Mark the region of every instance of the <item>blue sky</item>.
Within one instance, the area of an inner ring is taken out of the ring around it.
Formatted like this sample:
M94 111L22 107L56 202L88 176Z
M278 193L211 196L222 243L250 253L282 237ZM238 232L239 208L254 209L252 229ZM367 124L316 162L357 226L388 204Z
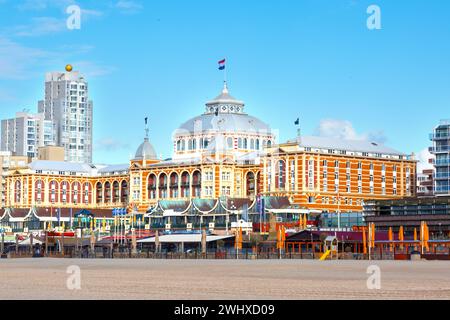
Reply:
M180 124L204 111L204 103L218 94L222 86L223 74L217 70L217 61L226 56L230 93L246 102L246 111L268 123L280 132L279 141L295 137L294 119L301 117L302 133L376 140L407 153L423 151L429 144L428 135L440 119L450 118L450 21L448 17L450 2L445 0L370 0L309 0L275 1L231 0L227 1L145 0L0 0L0 118L12 117L15 112L27 108L35 112L38 100L43 99L44 72L62 70L68 62L88 77L94 108L94 162L99 163L126 163L143 139L143 118L148 115L151 126L151 139L158 153L170 158L172 149L171 134ZM78 4L82 10L81 30L67 30L65 9L71 4ZM366 25L367 9L373 3L381 8L382 30L369 30Z

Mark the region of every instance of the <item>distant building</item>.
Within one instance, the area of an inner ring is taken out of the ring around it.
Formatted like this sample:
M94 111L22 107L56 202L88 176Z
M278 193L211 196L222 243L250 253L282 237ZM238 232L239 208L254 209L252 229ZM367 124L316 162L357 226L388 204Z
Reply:
M1 151L9 151L13 154L19 156L25 156L31 158L37 157L38 148L53 143L54 137L52 122L44 119L44 114L40 113L36 114L25 112L17 112L15 118L2 120L1 125Z
M38 160L57 161L64 161L65 157L65 151L63 147L55 146L47 146L43 147L38 148Z
M93 103L89 99L88 83L78 71L61 73L59 72L54 72L46 74L45 91L45 99L38 102L38 110L45 115L45 119L53 121L55 129L55 138L53 142L57 145L65 148L65 160L70 162L81 163L92 163L93 116Z
M0 177L1 181L0 186L0 208L5 207L6 203L6 187L7 189L6 175L11 169L18 168L22 168L26 166L30 162L30 158L23 156L13 156L11 152L7 151L0 151Z
M450 233L450 197L409 197L411 198L384 200L368 201L364 208L364 212L366 223L375 223L376 230L386 231L391 227L396 233L402 225L404 228L405 235L412 236L415 228L420 235L420 226L422 221L426 221L430 229L431 237L444 237Z
M438 196L446 196L450 195L450 120L442 120L438 126L434 130L430 137L433 143L433 147L430 148L430 152L435 156L435 160L434 164L435 168L435 176L434 181L435 189L435 194Z
M97 209L127 208L129 212L143 214L150 227L191 229L206 226L212 229L225 229L242 221L252 222L254 230L266 230L269 215L289 227L298 226L300 215L308 215L308 221L315 219L314 215L326 214L326 224L348 226L362 224L361 213L366 202L373 200L396 200L416 195L416 170L417 162L414 157L374 142L345 140L320 137L302 136L284 143L278 143L270 125L244 112L244 103L232 97L225 85L220 95L206 104L206 111L180 125L172 136L173 158L164 160L159 158L150 140L147 126L143 141L128 164L104 167L87 164L51 161L35 161L22 170L11 170L7 177L7 207L12 208L28 209L32 208ZM46 83L50 87L60 85L60 90L71 90L72 81L62 85L57 82ZM75 111L77 127L81 107ZM75 129L70 134L79 135Z
M417 196L429 196L434 194L434 169L425 169L421 172L417 173Z

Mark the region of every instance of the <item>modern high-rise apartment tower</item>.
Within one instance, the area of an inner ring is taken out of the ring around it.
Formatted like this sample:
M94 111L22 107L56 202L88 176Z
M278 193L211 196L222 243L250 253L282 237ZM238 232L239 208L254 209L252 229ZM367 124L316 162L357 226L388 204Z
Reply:
M38 148L54 144L54 131L52 121L48 120L45 120L44 114L35 114L23 111L25 112L17 112L15 118L7 119L1 121L1 151L10 151L13 155L34 158L38 156Z
M62 73L56 72L46 73L45 90L45 99L38 102L38 111L45 114L45 120L52 120L55 130L55 144L65 148L65 161L81 163L92 163L93 115L93 103L89 99L89 92L88 84L84 77L77 71Z
M435 155L435 193L437 196L450 195L450 120L441 120L440 124L436 127L430 137L433 142L433 147L430 148L430 152Z

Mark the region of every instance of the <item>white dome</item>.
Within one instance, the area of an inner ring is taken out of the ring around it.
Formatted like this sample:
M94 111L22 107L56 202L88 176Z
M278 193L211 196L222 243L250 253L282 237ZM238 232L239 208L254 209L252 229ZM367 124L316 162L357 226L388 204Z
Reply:
M157 156L154 148L151 143L150 143L148 138L145 138L143 143L141 144L137 150L135 155L135 159L140 160L144 160L142 159L149 160L153 160L157 159Z

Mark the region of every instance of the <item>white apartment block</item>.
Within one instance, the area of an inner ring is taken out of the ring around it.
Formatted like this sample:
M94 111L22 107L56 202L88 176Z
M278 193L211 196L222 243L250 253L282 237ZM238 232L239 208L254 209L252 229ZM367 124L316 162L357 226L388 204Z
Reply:
M54 144L64 147L65 151L65 160L70 162L81 163L92 163L92 145L93 103L89 99L88 83L78 71L64 73L54 72L46 74L45 89L45 99L38 102L38 112L45 114L45 119L53 121L55 132Z
M15 118L2 120L1 125L1 151L8 151L17 156L25 156L31 158L36 158L38 154L38 148L44 146L53 144L54 136L53 125L51 121L45 119L44 114L40 113L36 114L25 112L17 112Z

